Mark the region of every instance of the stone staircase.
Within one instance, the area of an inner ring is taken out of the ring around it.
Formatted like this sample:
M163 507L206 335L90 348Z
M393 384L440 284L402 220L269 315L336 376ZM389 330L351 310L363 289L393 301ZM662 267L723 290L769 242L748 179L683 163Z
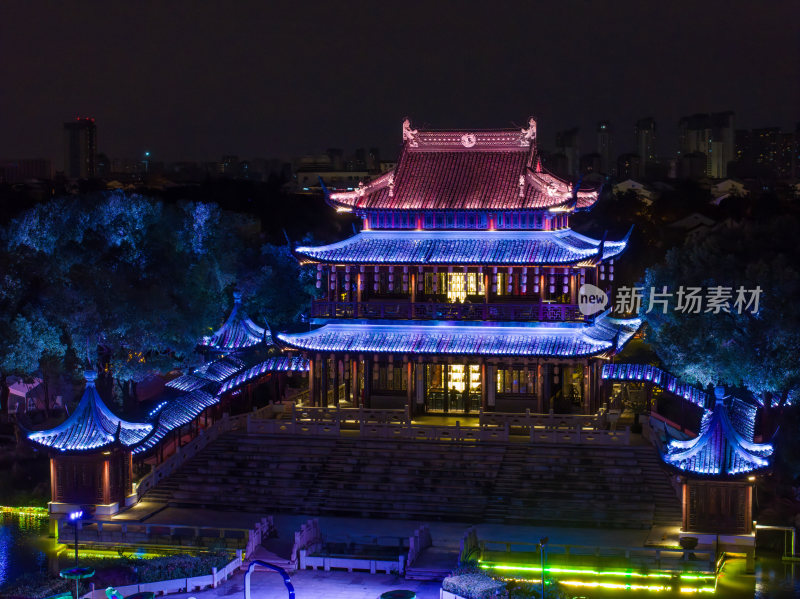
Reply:
M652 494L655 504L653 526L676 526L680 525L682 517L681 503L678 494L670 482L668 473L655 447L648 445L635 447L635 451L643 474L643 480Z
M468 443L354 438L228 433L217 439L175 473L145 495L146 499L174 505L255 512L403 519L538 524L575 527L648 528L654 525L677 525L680 521L680 505L654 449L649 446L620 446L502 443Z
M572 446L539 444L511 446L507 449L504 462L495 480L494 492L488 501L485 517L486 521L510 524L516 523L579 527L625 528L649 528L654 525L677 525L680 521L680 510L676 496L653 448L649 446L629 447Z
M175 473L146 494L145 499L166 502L173 506L194 507L267 513L281 512L302 513L301 507L328 455L335 448L336 440L326 438L252 435L228 433L217 439Z
M466 443L347 439L340 441L327 460L307 498L305 505L313 514L412 519L445 519L473 521L481 517L496 473L503 458L504 448L500 446L481 446Z

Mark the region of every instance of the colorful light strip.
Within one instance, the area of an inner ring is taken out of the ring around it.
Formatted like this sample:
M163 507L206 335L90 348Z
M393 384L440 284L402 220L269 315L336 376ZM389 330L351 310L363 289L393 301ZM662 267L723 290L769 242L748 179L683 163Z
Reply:
M646 574L633 571L604 571L589 569L573 568L551 567L545 567L545 573L570 574L577 574L597 576L615 576L649 578L672 578L674 574L664 573L648 573ZM503 571L520 571L524 572L528 571L541 573L541 567L535 566L521 566L510 564L494 564L490 562L481 562L480 567L487 570L491 569ZM678 576L683 580L715 580L715 575L691 574L682 573Z
M37 507L20 507L0 506L0 513L6 514L26 516L32 516L41 518L45 518L49 517L49 512L47 508Z

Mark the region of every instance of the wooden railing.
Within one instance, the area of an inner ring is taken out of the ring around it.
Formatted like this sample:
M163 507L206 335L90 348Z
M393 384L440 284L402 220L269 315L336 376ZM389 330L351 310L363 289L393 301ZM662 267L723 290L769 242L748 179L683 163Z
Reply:
M258 434L303 434L338 437L344 429L357 430L362 438L394 439L469 442L507 442L511 434L526 437L532 443L545 443L621 445L630 443L630 432L628 428L619 431L603 429L601 421L595 416L539 414L509 414L487 413L481 414L479 427L462 426L457 420L455 426L418 424L408 421L405 410L382 410L347 408L291 407L291 417L286 413L282 419L268 419L247 417L246 432Z
M365 318L369 319L432 320L517 321L583 321L584 317L577 306L573 304L537 303L460 303L393 301L380 300L364 302L333 302L322 300L312 301L311 316L315 318L329 318L346 319Z
M211 544L216 543L230 550L242 550L244 557L250 556L259 545L275 531L272 515L258 520L251 529L208 525L197 526L191 525L165 523L153 524L144 522L121 520L104 520L99 518L85 519L78 521L80 544L98 545L110 547L121 544L131 544L167 546L179 546L188 548L205 549Z

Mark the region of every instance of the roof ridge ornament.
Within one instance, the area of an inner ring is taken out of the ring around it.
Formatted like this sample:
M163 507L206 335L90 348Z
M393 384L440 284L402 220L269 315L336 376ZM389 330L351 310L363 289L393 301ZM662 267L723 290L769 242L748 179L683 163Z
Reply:
M537 125L536 121L533 117L529 117L529 126L526 130L525 128L521 129L520 146L527 147L536 142L537 129Z
M394 171L391 171L388 178L388 189L389 189L388 193L389 197L393 197L394 195Z
M525 185L526 181L524 175L520 175L519 178L519 197L522 198L525 196Z
M403 122L403 141L408 143L409 147L418 147L419 143L417 138L418 130L411 128L411 122L409 118L405 118Z

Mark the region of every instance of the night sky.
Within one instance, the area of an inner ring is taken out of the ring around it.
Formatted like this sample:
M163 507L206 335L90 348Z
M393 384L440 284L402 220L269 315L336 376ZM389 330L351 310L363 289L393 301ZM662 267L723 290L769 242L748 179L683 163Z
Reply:
M79 115L97 118L99 150L113 157L139 158L147 148L155 160L214 159L229 153L243 157L291 157L335 147L380 147L387 158L399 147L402 117L409 114L415 126L474 128L523 125L531 113L538 118L542 145L553 147L556 130L580 125L583 152L594 151L596 120L610 118L615 130L615 152L632 150L634 120L651 115L658 121L660 153L676 150L675 125L682 114L732 109L739 127L781 126L793 130L800 117L800 44L797 29L800 6L796 0L762 2L694 1L535 2L473 1L447 2L273 2L265 1L51 2L3 0L0 6L0 159L46 157L59 169L62 162L62 123Z

